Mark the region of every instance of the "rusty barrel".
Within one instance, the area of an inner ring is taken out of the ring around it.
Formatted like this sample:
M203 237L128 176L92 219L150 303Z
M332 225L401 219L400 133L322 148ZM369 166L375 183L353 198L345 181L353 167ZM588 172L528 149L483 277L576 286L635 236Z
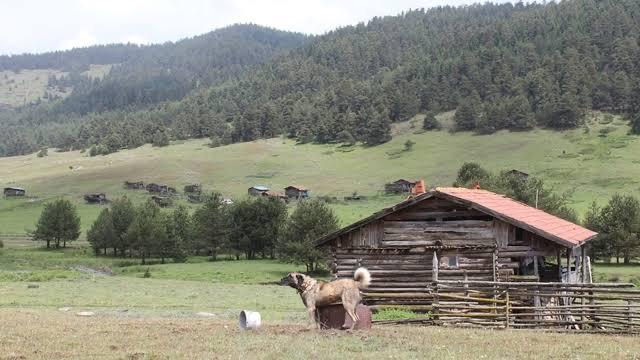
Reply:
M347 313L342 305L343 304L333 304L320 307L317 310L316 316L322 329L339 329L350 328L353 322L351 318ZM372 313L369 307L360 303L356 308L356 312L359 318L355 325L354 329L370 329L372 322Z

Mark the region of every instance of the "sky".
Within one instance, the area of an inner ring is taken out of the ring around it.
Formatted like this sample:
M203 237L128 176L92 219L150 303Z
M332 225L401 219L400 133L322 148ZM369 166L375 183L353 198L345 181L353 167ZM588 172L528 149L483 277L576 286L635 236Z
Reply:
M426 8L444 5L462 5L471 4L479 0L261 0L52 0L0 0L0 54L38 53L101 44L128 42L141 44L158 43L177 40L208 32L235 23L251 23L310 34L321 34L341 26L353 25L377 16L395 15L407 9Z

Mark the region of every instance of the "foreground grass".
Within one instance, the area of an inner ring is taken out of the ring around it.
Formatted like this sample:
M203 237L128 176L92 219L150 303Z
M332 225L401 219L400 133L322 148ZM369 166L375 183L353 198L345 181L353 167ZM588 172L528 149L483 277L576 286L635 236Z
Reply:
M87 229L103 207L83 204L82 195L88 192L105 192L111 199L126 194L138 202L149 197L144 191L127 191L121 187L124 180L137 180L170 184L181 190L185 184L201 183L206 190L217 190L232 198L244 197L249 186L260 184L279 190L290 184L302 184L309 187L313 196L325 195L342 198L355 192L371 197L365 202L332 204L344 225L403 199L378 195L385 183L400 178L424 178L429 186L451 185L456 176L456 172L465 161L476 161L492 171L515 168L543 178L559 192L571 191L571 204L582 214L594 199L603 205L615 191L637 195L640 191L640 160L636 157L640 150L640 139L627 135L629 128L622 119L594 113L587 128L561 132L536 129L528 132L501 132L488 136L480 136L469 133L428 132L420 133L418 124L398 124L405 128L397 132L393 140L380 146L343 148L336 145L297 144L293 141L276 138L213 148L207 147L207 140L191 140L160 148L146 146L105 156L88 157L86 153L75 152L59 153L51 150L47 158L37 158L35 154L0 159L0 184L25 186L31 199L0 199L0 233L21 233L33 228L44 202L60 197L70 199L79 206L83 229ZM407 139L415 142L412 151L401 151Z
M241 358L254 359L379 359L383 358L402 359L468 359L472 358L507 359L515 358L522 359L574 358L585 359L625 359L636 358L640 352L640 343L637 338L593 335L564 335L527 331L499 331L426 327L376 327L371 330L352 333L308 330L303 326L266 321L259 332L241 332L236 323L207 319L163 319L159 318L133 319L102 316L83 318L67 313L37 310L0 310L0 321L9 331L0 331L0 358L7 359L119 358L140 359L174 358L195 359L237 359Z

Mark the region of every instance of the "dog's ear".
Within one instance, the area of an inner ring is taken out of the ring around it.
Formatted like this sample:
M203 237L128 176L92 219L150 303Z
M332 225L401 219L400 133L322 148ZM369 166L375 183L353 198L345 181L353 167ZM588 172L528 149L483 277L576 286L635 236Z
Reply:
M304 282L304 276L301 274L297 274L296 277L296 281L298 285L302 285Z

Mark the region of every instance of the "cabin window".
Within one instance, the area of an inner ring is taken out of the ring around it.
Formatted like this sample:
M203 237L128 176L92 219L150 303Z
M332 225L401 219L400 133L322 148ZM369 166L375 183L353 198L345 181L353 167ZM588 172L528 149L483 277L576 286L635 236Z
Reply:
M523 242L524 238L524 230L520 228L516 228L515 235L515 241L518 242Z
M457 268L459 265L459 259L457 255L453 256L449 256L448 259L448 266L451 268Z

